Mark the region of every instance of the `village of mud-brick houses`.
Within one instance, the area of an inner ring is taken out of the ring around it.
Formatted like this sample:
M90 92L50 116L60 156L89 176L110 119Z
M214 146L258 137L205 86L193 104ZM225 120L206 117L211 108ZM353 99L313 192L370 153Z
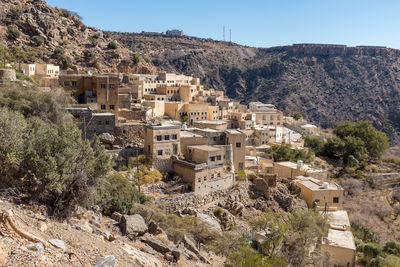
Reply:
M178 74L161 72L157 74L95 74L91 71L85 72L69 71L61 72L59 67L51 64L21 64L21 69L24 74L37 80L41 86L52 89L61 87L75 98L76 103L66 108L73 116L77 124L81 129L85 139L99 136L110 153L116 158L118 163L135 169L135 163L128 159L133 156L144 155L151 163L152 167L180 182L181 188L180 194L189 194L201 197L233 188L239 176L246 175L258 191L268 196L269 189L275 186L277 178L292 179L300 189L302 196L308 207L329 215L330 228L327 236L322 240L321 251L330 253L330 259L336 266L355 266L355 245L347 213L343 208L343 189L337 183L328 183L329 174L326 169L313 167L300 161L296 162L274 162L272 154L266 153L271 146L287 144L293 149L304 148L303 134L325 137L324 131L302 119L295 120L292 116L286 116L272 104L257 102L251 102L246 105L227 97L223 91L205 88L199 78ZM2 75L5 80L15 80L12 73L5 71ZM116 144L117 139L123 141Z

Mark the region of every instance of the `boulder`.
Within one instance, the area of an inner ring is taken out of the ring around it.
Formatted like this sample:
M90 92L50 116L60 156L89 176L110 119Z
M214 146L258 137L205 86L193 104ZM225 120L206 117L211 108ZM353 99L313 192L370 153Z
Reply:
M35 251L42 253L44 252L44 247L42 243L41 242L33 243L30 242L26 247L30 250Z
M111 218L118 222L119 223L123 215L117 212L113 212L111 216Z
M59 239L52 239L48 241L50 242L49 243L56 247L61 249L66 250L66 247L64 241Z
M145 238L141 238L141 241L145 243L151 247L156 251L162 254L164 254L173 250L172 247L164 242L157 239L144 237Z
M127 244L123 243L121 247L127 254L131 256L132 260L132 265L130 266L145 267L163 267L162 263L157 259L153 256L145 253Z
M174 261L174 257L171 252L167 252L169 253L164 254L164 258L168 261L173 262Z
M222 232L221 226L220 225L217 220L212 217L209 215L202 213L198 213L197 216L197 218L204 222L206 224L210 227L210 229L220 232Z
M94 266L95 267L115 267L116 265L116 261L115 256L111 255L110 255L103 257L99 258Z
M150 222L148 226L148 231L150 234L157 235L162 233L163 232L161 228L157 227L159 226L153 222Z
M143 217L138 214L134 214L136 215L126 215L122 216L119 225L121 229L123 235L131 236L135 236L142 235L147 232L148 229Z
M112 135L108 133L103 133L98 136L101 142L105 144L109 144L112 145L115 141L115 137Z

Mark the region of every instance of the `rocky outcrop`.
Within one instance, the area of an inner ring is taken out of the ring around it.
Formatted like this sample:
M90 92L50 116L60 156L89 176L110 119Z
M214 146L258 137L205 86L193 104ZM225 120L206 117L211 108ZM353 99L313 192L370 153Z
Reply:
M119 225L121 229L122 234L132 238L139 235L142 235L147 232L148 229L146 224L142 216L138 214L134 214L136 215L126 215L122 216Z

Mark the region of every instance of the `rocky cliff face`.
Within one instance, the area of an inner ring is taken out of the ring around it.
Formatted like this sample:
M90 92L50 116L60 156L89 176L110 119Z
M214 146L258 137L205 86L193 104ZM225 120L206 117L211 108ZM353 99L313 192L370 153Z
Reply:
M359 47L349 47L342 45L301 44L263 49L244 47L220 42L219 45L185 48L182 44L175 49L170 45L161 50L155 48L149 40L134 37L136 41L135 49L145 48L140 52L150 57L154 65L168 71L180 72L201 77L203 82L210 87L226 91L229 96L241 100L245 103L257 100L274 104L288 114L299 111L310 121L323 127L333 127L338 123L344 120L371 120L378 128L387 132L395 143L400 141L398 134L400 127L399 97L400 89L400 50L378 47L363 46ZM175 38L177 45L181 42Z
M47 5L45 1L39 0L4 0L0 2L0 46L7 47L20 47L24 54L22 61L35 61L50 62L62 65L63 59L67 57L71 59L70 66L77 69L92 68L105 72L133 72L150 73L155 71L155 68L150 64L144 61L135 64L133 57L133 52L122 45L102 31L91 27L86 27L80 20L79 15L57 8ZM7 31L9 27L21 32L17 39L9 38ZM112 50L108 46L110 42L116 42L117 48Z
M299 110L310 121L323 127L333 127L342 120L356 120L367 119L373 121L376 126L389 134L394 142L399 142L400 120L399 100L400 64L400 51L383 47L348 47L344 45L300 44L265 49L246 47L231 43L191 37L168 37L160 34L148 33L141 34L105 32L82 24L77 16L73 14L68 15L61 9L51 7L41 0L2 0L0 4L0 45L8 47L19 47L30 56L24 61L38 61L60 63L60 47L65 55L70 58L75 69L94 68L104 72L128 72L153 73L161 69L166 71L183 73L200 77L206 86L226 91L229 96L240 100L245 103L256 100L272 103L288 114ZM22 34L15 40L8 38L6 31L9 26L17 28ZM37 47L32 40L35 35L44 39L43 45ZM117 43L118 49L109 49L108 44L113 41ZM140 60L135 59L134 54L140 55Z

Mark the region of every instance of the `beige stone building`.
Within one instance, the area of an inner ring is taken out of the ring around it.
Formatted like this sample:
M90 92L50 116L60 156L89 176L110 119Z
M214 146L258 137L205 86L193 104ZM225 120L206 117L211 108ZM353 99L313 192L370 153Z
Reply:
M301 188L301 194L306 202L309 208L311 208L316 205L317 210L341 210L343 207L343 195L344 189L337 184L331 184L327 182L323 182L315 178L302 176L298 176L296 179L296 185Z
M287 161L285 162L274 162L274 173L277 173L279 178L280 177L285 178L294 179L298 176L308 176L316 178L316 179L325 180L328 178L328 174L327 170L323 169L317 169L313 168L306 164L304 164L300 161L297 163Z
M246 143L246 134L240 131L231 129L229 129L225 131L226 135L226 144L228 145L232 145L233 155L234 167L235 173L239 170L244 170L245 168Z
M218 120L213 121L207 120L202 120L198 121L195 121L193 125L195 127L203 129L206 128L217 130L221 130L222 131L227 130L227 127L228 125L226 121Z
M186 158L188 158L188 149L187 151L188 146L204 145L208 145L208 140L207 138L203 136L192 132L186 131L181 131L180 134L180 142L181 154Z
M180 125L170 124L155 124L153 125L146 125L145 127L144 150L147 157L151 160L153 167L157 169L162 172L172 172L172 156L177 156L180 151Z
M284 121L283 118L283 112L282 112L278 110L270 110L268 111L262 111L254 112L255 116L256 123L258 124L267 125L282 126Z
M328 236L323 238L321 246L321 252L323 255L328 254L329 256L330 262L336 266L345 267L354 267L355 265L356 253L356 249L353 235L351 231L346 231L333 229L329 229Z
M232 187L234 184L234 178L233 173L228 170L225 165L225 150L222 148L205 145L198 145L196 146L187 146L187 153L188 156L186 160L179 158L174 158L173 166L175 174L181 176L184 182L188 183L190 190L194 191L195 194L204 195L214 191L223 190Z
M46 87L54 87L58 86L58 82L57 80L60 74L60 67L52 64L21 64L21 71L22 71L24 75L34 78L40 82L41 86Z

